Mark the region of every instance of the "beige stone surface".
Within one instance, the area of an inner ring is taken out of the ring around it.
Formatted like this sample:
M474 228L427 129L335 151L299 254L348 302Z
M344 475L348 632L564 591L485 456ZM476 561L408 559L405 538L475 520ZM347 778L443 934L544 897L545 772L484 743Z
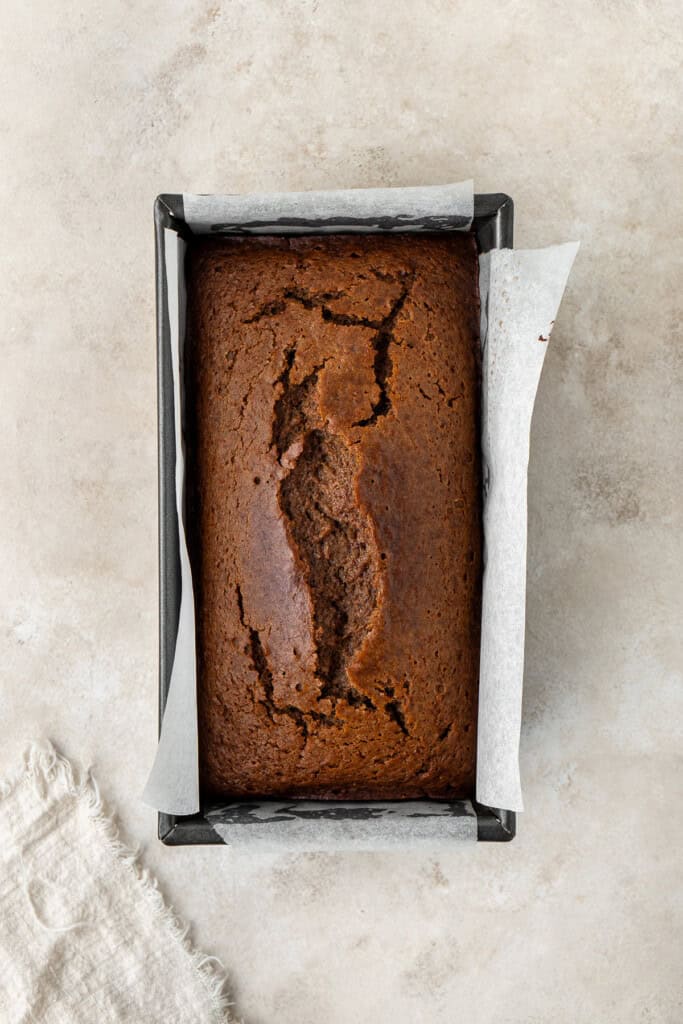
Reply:
M93 763L105 792L201 945L225 959L245 1024L352 1024L356 1022L505 1024L674 1023L683 1020L681 822L681 262L681 10L676 0L592 0L225 2L7 0L0 37L0 188L2 197L0 433L1 599L0 772L15 761L25 740L46 732L71 755ZM531 455L527 669L522 763L527 807L514 844L453 849L449 854L238 856L223 848L167 850L154 840L155 818L138 800L153 753L156 725L156 473L152 202L157 191L227 191L437 183L472 175L480 191L505 190L516 199L516 244L531 246L580 237L582 246L548 352L534 423Z

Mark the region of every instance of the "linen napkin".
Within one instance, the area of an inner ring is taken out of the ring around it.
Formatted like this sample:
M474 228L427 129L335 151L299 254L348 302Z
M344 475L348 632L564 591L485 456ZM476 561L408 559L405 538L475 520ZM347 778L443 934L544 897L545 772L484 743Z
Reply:
M104 814L97 785L87 773L78 773L48 742L30 747L18 772L0 785L0 1020L5 1024L162 1024L225 1024L229 1022L222 970L215 958L202 955L191 947L185 930L165 904L153 879L118 839L116 825Z

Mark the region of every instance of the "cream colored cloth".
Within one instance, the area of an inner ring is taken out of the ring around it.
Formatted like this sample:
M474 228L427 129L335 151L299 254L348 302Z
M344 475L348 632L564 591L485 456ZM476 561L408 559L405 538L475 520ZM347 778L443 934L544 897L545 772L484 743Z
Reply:
M97 786L89 776L80 777L48 743L32 746L19 773L0 785L0 1021L4 1024L175 1024L225 1024L228 1020L220 964L192 950L174 915L165 906L153 880L139 866L135 857L120 845L113 823L103 815Z

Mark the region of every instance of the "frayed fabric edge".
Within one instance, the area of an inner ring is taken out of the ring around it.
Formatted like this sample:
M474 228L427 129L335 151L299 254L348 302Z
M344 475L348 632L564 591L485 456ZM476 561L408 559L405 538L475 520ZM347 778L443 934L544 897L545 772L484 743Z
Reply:
M165 900L153 875L140 863L138 850L129 849L121 840L114 815L103 803L97 782L88 770L80 770L56 750L50 740L41 740L30 744L25 750L22 762L17 770L0 781L0 800L6 799L22 784L30 784L41 799L70 796L82 801L90 819L114 857L130 869L142 894L149 902L153 912L169 930L172 938L182 946L208 995L212 1017L212 1024L234 1024L235 1019L229 1013L230 1002L227 993L227 978L221 961L196 949L188 937L190 926L183 923Z

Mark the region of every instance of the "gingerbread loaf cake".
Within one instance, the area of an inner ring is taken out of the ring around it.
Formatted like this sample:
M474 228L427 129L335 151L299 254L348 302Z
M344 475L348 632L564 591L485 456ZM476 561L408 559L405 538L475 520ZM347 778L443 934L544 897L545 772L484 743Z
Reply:
M220 795L366 799L471 796L474 784L482 553L479 441L479 307L475 242L470 234L384 235L194 240L188 252L187 429L187 519L196 596L201 774L204 790Z

